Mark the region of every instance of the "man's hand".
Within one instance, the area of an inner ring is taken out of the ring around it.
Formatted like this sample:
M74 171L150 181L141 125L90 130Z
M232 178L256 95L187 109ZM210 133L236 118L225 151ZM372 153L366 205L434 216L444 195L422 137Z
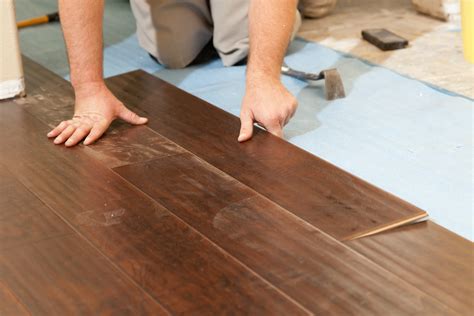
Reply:
M59 10L62 28L66 44L71 73L71 83L74 88L75 96L75 111L74 116L71 120L63 121L54 129L47 134L49 138L55 137L54 144L60 144L65 143L66 146L73 146L85 138L84 144L88 145L97 140L106 130L114 119L119 118L136 125L146 123L148 119L139 117L134 113L128 110L106 87L103 80L103 51L102 26L104 7L104 0L78 0L74 1L64 0L59 0Z
M253 125L255 121L269 132L279 137L283 137L282 129L288 122L295 112L297 107L297 100L283 85L278 79L272 82L262 79L257 85L249 83L242 103L240 116L241 120L241 127L240 134L238 138L239 143L245 141L251 138L253 133Z
M261 0L257 1L250 1L249 16L249 38L250 47L246 78L246 92L241 109L241 129L238 141L246 141L252 137L253 129L253 123L256 122L264 127L271 133L279 137L283 136L282 128L294 114L297 104L295 97L284 87L280 80L280 72L283 58L291 37L295 23L297 0L278 0L270 1Z
M84 145L88 145L92 143L102 136L114 119L119 118L133 125L139 125L147 123L147 119L139 116L125 107L108 89L103 83L89 83L75 89L76 96L75 113L71 120L64 121L46 135L50 138L55 137L54 144L60 144L65 143L66 147L74 146L85 138Z

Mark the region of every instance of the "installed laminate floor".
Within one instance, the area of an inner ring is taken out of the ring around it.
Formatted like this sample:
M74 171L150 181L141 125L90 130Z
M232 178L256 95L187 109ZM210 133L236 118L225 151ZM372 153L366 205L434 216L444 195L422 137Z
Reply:
M134 128L116 122L105 137L95 145L68 149L53 144L45 135L49 128L72 113L73 95L68 83L29 60L24 60L29 97L0 103L0 132L5 136L0 141L0 314L87 314L100 312L115 314L333 314L461 314L472 308L469 299L472 295L472 243L429 223L398 228L395 232L355 239L359 236L424 215L422 211L263 131L259 131L251 143L237 144L238 119L143 72L128 73L108 80L108 84L127 105L150 117L150 124Z

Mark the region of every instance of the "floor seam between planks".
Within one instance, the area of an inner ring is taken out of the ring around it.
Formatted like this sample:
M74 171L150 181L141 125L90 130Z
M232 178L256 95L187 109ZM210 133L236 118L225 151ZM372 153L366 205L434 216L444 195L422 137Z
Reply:
M257 277L274 289L280 294L294 304L299 307L310 315L314 315L314 313L309 310L301 303L292 297L284 291L261 275L223 248L217 244L207 236L199 231L192 225L183 219L179 216L146 193L131 183L125 178L114 170L106 167L119 177L125 181L141 194L147 198L160 206L165 209L168 213L179 221L183 223L198 235L207 241L212 245L218 250L226 256L232 259L242 266Z

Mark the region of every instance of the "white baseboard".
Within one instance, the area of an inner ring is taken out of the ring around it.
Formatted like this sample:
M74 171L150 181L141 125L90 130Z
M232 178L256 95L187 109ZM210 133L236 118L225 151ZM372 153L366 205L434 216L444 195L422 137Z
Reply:
M0 82L0 100L11 98L24 95L25 89L25 87L24 78L18 78L20 79L9 80L5 80L7 81Z

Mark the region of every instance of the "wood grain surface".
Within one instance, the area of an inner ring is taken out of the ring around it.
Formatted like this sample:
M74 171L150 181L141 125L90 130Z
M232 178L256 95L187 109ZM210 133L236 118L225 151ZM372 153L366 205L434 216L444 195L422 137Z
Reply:
M189 153L188 153L166 157L143 163L130 165L114 169L121 175L217 244L258 273L297 300L314 313L324 315L359 314L436 314L451 313L446 308L417 289L344 246L335 240L224 173Z
M402 227L380 234L347 242L346 244L382 267L395 274L425 292L438 299L462 315L470 315L474 310L474 248L473 243L455 234L432 222L428 222Z
M167 311L163 308L144 291L113 265L99 252L86 241L80 237L63 221L12 175L4 166L0 164L0 173L3 180L8 179L10 186L0 186L0 315L24 315L131 314L147 314L166 315ZM5 104L0 103L0 108Z
M4 180L9 182L9 185L0 186L0 251L45 239L66 235L72 233L64 222L53 213L29 191L8 171L4 165L0 164L0 177Z
M400 223L425 216L425 212L292 145L285 141L258 129L252 140L241 144L236 141L240 125L239 119L165 82L142 71L137 71L106 80L110 87L129 107L150 118L149 127L245 184L254 189L276 203L329 234L341 240L350 239Z
M167 139L153 131L146 126L132 126L122 121L118 120L113 122L100 141L84 149L104 164L111 168L135 162L140 162L183 152L182 148L172 143ZM13 101L38 119L52 128L56 126L62 121L73 116L74 94L71 85L60 77L47 71L30 60L25 58L26 83L29 95L27 99L17 99ZM37 72L47 72L46 81L40 79Z
M83 146L70 149L55 145L45 135L49 128L12 102L0 103L0 134L21 126L18 132L0 140L0 148L10 148L2 154L2 161L24 185L81 235L92 243L96 248L140 287L172 313L182 314L187 313L240 313L297 315L308 313L285 294L222 250L139 191L88 154ZM49 101L45 99L36 106L46 106ZM38 256L33 251L30 256ZM73 250L73 245L67 249Z

